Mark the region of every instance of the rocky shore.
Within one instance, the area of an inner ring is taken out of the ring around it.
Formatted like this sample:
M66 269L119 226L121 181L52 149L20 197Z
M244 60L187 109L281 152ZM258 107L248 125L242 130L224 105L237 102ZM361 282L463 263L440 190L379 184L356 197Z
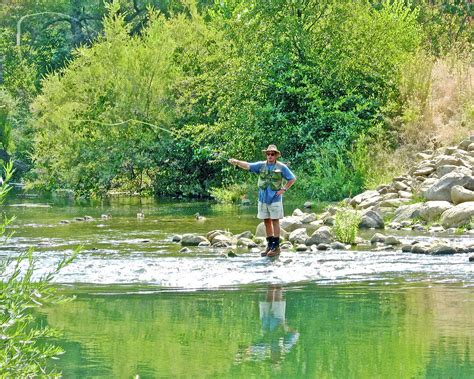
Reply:
M358 237L354 245L346 245L336 240L332 228L336 214L341 207L334 206L319 215L311 211L311 202L304 203L304 211L296 208L292 214L281 220L283 242L282 250L309 251L333 249L355 249L359 246L368 249L399 249L406 253L440 255L466 253L474 253L474 178L473 174L474 160L474 135L457 145L432 151L425 151L417 154L418 162L404 175L393 178L391 183L378 186L375 190L369 190L344 201L344 208L358 213L360 217L359 229L375 230L369 240ZM189 251L188 246L197 246L211 248L225 248L229 254L229 249L246 249L252 252L258 252L265 243L265 233L264 224L260 223L254 234L249 231L237 235L221 230L210 231L206 236L198 236L191 234L173 236L173 241L181 244L183 253ZM431 237L417 240L404 241L403 232L414 231L422 235ZM464 236L468 238L449 238L449 236ZM382 231L392 229L391 235ZM468 258L474 262L474 255Z

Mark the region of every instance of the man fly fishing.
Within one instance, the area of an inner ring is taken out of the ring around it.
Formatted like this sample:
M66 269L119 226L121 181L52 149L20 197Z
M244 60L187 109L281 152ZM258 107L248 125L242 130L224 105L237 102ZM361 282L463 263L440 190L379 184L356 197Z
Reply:
M265 225L267 244L266 250L260 254L263 256L276 257L280 255L280 227L279 220L284 217L282 195L294 184L296 177L287 166L277 160L281 155L276 146L272 144L262 151L266 156L266 160L252 163L242 161L232 158L228 160L229 163L259 175L258 182L258 212L257 217L263 220Z

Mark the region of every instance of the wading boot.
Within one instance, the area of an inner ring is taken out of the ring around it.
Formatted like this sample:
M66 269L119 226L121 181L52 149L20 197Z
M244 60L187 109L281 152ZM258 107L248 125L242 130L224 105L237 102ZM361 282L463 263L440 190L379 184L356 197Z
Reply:
M280 238L278 237L274 237L273 241L274 241L272 248L267 254L268 257L277 257L280 255L281 251L279 244L280 242Z
M272 236L270 237L266 237L267 241L267 246L264 252L261 253L262 258L263 257L267 256L267 255L271 250L273 246L273 241L274 237Z

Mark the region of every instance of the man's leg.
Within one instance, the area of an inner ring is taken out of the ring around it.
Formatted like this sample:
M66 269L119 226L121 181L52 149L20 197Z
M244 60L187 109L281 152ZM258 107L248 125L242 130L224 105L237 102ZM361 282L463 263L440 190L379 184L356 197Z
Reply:
M273 246L274 233L272 220L270 218L266 218L265 220L264 218L264 223L266 231L267 246L265 251L260 255L262 256L266 256Z
M280 240L280 228L279 219L272 219L272 225L274 236L273 241L273 245L271 251L266 255L270 257L274 256L278 256L280 253L280 246L279 248Z

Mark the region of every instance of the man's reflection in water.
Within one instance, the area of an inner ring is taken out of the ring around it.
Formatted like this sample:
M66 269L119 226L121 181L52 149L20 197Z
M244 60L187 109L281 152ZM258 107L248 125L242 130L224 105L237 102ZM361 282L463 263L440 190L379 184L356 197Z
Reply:
M257 343L250 346L244 353L240 360L270 360L276 363L283 361L284 357L289 352L299 339L299 333L295 330L289 327L285 319L286 303L281 286L270 286L267 291L265 301L259 302L260 317L262 329L262 336Z

